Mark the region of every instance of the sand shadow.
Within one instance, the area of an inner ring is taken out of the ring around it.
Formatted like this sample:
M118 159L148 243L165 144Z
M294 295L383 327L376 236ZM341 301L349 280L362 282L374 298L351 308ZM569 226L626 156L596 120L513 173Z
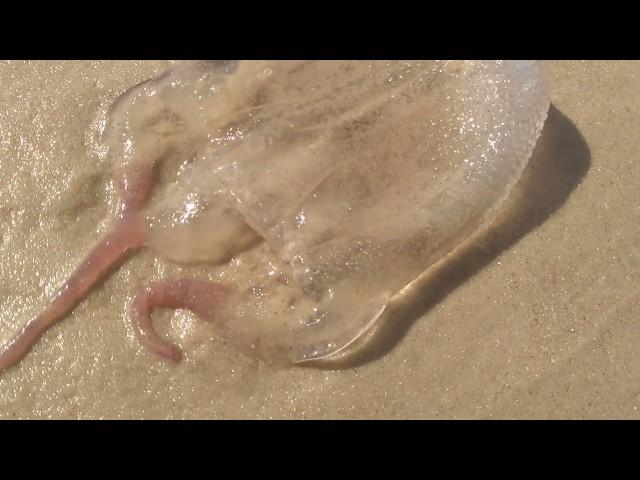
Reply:
M552 105L540 138L529 163L508 201L494 221L442 262L423 274L403 296L391 306L372 331L356 342L350 350L338 358L308 363L307 367L325 369L341 369L354 367L377 360L392 350L407 334L414 323L440 302L450 293L530 232L540 225L562 206L581 181L590 167L591 157L589 149L583 137L570 120Z

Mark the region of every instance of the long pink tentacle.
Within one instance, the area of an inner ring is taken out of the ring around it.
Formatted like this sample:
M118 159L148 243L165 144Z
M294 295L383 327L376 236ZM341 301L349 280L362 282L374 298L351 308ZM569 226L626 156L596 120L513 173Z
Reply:
M113 230L104 237L91 251L82 263L62 286L45 310L27 323L12 339L0 347L0 371L12 366L20 361L48 328L68 314L84 299L92 288L101 280L132 250L142 247L145 241L145 227L140 213L148 198L153 187L153 171L157 159L150 158L143 161L135 162L116 169L116 188L123 207L123 215Z
M60 289L47 308L40 314L28 322L13 338L0 348L0 370L8 368L21 360L46 330L73 310L86 296L93 286L106 276L129 251L143 246L145 235L143 225L138 215L129 215L119 221L115 228L100 241Z
M155 282L137 293L133 303L132 320L134 329L141 343L159 355L170 360L177 362L182 358L182 352L179 347L162 339L153 328L152 321L152 313L155 308L187 309L203 320L212 321L217 307L222 299L226 296L227 290L223 285L208 281L189 279L179 279Z
M132 212L138 212L143 208L152 190L154 181L153 177L155 160L149 160L143 163L132 163L124 168L120 168L117 175L116 188L120 199L124 207L125 214Z

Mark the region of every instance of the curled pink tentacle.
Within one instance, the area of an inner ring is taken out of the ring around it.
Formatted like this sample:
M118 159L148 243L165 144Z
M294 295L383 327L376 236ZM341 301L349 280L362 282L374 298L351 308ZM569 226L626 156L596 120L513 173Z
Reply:
M45 310L26 324L13 338L0 348L0 370L8 368L21 360L46 330L73 310L86 296L93 287L109 273L126 254L132 250L143 246L145 238L145 232L144 227L138 215L130 215L120 220L116 227L101 240L92 250L83 262L72 274L63 285Z
M182 359L182 352L179 347L164 340L157 334L152 324L152 312L156 308L187 309L203 320L212 322L217 307L222 299L226 296L227 288L219 283L192 279L179 279L156 282L142 289L136 294L132 307L132 323L137 336L143 345L164 358L177 362Z

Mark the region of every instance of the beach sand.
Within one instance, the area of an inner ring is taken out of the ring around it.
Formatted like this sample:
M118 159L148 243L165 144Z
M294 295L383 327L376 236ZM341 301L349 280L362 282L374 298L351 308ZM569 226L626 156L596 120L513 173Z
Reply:
M640 418L640 328L640 164L636 160L640 146L640 62L549 61L553 105L541 140L520 184L496 221L427 274L372 335L365 348L334 364L308 367L275 367L245 356L218 336L215 328L183 312L162 312L156 322L161 333L183 345L187 358L175 367L141 348L130 327L128 307L136 287L154 279L175 276L181 268L156 259L146 250L131 258L68 317L51 329L19 366L0 373L0 418ZM49 297L112 223L115 207L110 165L89 133L97 112L130 86L162 71L170 62L12 62L0 63L0 339L8 339Z

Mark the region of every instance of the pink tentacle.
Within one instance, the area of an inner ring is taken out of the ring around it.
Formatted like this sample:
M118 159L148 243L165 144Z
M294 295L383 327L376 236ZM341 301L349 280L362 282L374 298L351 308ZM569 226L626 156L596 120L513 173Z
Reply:
M223 285L213 282L191 279L179 279L156 282L140 290L136 295L133 303L132 322L136 334L143 345L164 358L177 362L182 359L182 352L179 347L162 339L153 328L152 319L152 312L156 308L187 309L203 320L212 322L216 310L221 300L227 295L227 289Z
M94 285L103 279L129 251L143 246L145 237L143 225L138 215L131 215L120 220L116 227L101 240L92 250L83 262L63 285L45 310L26 324L13 338L0 348L0 370L8 368L21 360L46 330L73 310L86 296Z
M119 197L124 207L126 213L140 211L144 206L152 190L154 181L153 177L155 160L150 160L143 163L136 163L126 166L117 176L116 186Z
M145 239L145 226L140 212L144 206L153 188L153 175L156 158L141 162L136 162L119 169L116 174L116 188L124 209L123 217L119 220L114 229L103 238L92 250L83 262L62 286L45 310L27 323L15 336L4 345L0 346L0 371L12 366L20 361L48 328L68 314L84 299L92 288L110 272L127 253L144 245Z

